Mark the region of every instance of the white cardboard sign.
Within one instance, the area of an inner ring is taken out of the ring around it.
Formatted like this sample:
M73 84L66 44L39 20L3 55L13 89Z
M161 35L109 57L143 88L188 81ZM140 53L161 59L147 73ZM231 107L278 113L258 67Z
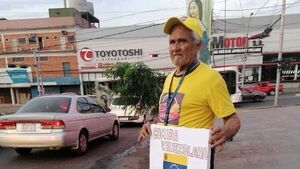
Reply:
M210 169L210 148L208 142L210 130L206 129L197 129L193 128L179 127L166 126L151 124L152 134L150 140L150 169Z

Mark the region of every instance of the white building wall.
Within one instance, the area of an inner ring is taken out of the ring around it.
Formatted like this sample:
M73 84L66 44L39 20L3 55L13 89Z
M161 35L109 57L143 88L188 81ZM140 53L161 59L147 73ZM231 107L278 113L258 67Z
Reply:
M284 34L283 48L283 52L299 52L300 50L299 42L300 38L300 29L298 28L294 28L296 29L285 29ZM277 53L279 50L279 34L280 36L279 30L274 30L270 33L270 37L263 39L265 44L263 50L264 53Z

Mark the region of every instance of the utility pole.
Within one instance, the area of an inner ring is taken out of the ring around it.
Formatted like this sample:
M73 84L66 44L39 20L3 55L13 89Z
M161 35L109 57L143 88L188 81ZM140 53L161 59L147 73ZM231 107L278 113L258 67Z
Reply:
M67 8L67 4L66 0L64 0L64 8Z
M245 68L247 59L248 45L248 41L249 43L248 38L249 28L252 15L254 14L252 13L250 13L250 16L248 22L246 33L247 42L246 44L244 56L242 58L243 63L242 74L242 88L244 87L245 75Z
M37 87L38 95L41 95L41 89L39 76L39 72L37 62L37 49L34 49L34 61L35 65L34 63L36 74Z
M42 77L40 67L40 58L38 54L37 53L37 49L35 49L34 52L34 60L36 71L37 85L38 95L42 95L44 94L44 90Z
M275 97L274 102L274 107L278 107L278 97L280 82L280 75L282 67L282 55L283 45L284 29L284 23L285 17L284 19L285 12L286 0L282 0L282 4L281 19L280 31L279 46L278 59L277 66L276 83Z

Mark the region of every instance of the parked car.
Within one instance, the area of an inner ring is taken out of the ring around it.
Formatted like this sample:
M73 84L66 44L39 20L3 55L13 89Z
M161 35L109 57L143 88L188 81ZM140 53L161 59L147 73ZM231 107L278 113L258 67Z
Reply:
M0 117L0 146L14 148L17 153L21 155L29 154L33 148L43 148L56 149L64 147L69 147L75 154L80 155L86 153L88 146L88 142L103 136L108 136L113 140L118 139L119 135L119 122L117 116L114 114L106 112L102 107L97 104L96 100L89 97L72 94L62 94L58 95L54 95L35 97L23 106L14 114L3 116Z
M265 98L267 94L263 92L259 91L253 91L247 88L240 88L242 92L242 100L245 101L249 101L249 100L251 101L258 102L264 99L265 99Z
M266 81L260 81L262 82L258 82L252 86L249 87L250 90L255 91L260 91L265 93L269 95L275 95L275 90L276 86L272 84L270 83L272 82ZM281 85L279 87L279 92L283 92L284 91L284 87L285 86Z
M111 112L117 115L119 119L120 123L136 123L143 124L145 121L147 116L146 114L147 112L140 103L135 106L127 106L127 108L125 108L124 103L123 103L121 98L119 97L114 97L111 102L111 107L110 105ZM137 102L138 104L138 99Z

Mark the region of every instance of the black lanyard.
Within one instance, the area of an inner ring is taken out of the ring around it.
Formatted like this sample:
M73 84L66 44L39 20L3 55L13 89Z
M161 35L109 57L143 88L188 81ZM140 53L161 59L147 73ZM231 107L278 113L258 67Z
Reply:
M192 62L187 69L184 74L180 79L179 83L178 83L176 88L173 94L171 94L171 89L173 80L175 73L175 72L173 73L169 87L168 93L167 106L165 113L164 124L166 126L168 125L170 109L175 97L176 96L179 89L182 84L185 77L191 70L194 67L199 63L198 60L196 60Z

